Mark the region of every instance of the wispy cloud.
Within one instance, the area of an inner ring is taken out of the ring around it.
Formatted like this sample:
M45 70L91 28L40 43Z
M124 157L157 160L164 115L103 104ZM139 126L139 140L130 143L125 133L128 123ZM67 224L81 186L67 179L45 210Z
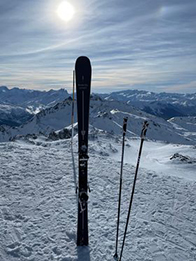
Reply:
M76 17L68 25L59 20L55 12L60 0L45 0L41 1L17 0L17 4L10 0L5 1L0 0L0 84L12 86L16 85L31 88L55 88L60 87L71 88L72 72L76 58L81 55L86 55L90 57L93 67L93 85L94 91L109 90L124 88L142 88L156 91L163 90L174 90L177 85L180 92L196 92L194 85L196 78L196 36L195 32L196 24L196 0L183 1L185 0L172 1L168 0L163 1L149 0L139 2L135 0L110 0L106 1L100 0L71 0L76 9Z

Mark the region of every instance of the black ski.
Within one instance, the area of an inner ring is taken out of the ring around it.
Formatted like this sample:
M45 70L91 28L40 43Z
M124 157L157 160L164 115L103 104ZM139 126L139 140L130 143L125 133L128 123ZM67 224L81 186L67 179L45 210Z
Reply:
M78 204L78 216L77 239L77 245L79 246L88 245L88 203L87 205L88 197L88 177L87 173L88 159L88 139L89 117L90 94L91 84L91 66L90 61L87 57L81 56L76 61L75 67L76 81L77 103L78 127L78 135L79 169Z

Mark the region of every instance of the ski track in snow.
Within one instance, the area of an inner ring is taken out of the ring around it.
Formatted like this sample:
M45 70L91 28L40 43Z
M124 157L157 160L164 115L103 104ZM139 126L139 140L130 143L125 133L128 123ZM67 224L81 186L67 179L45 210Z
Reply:
M116 153L114 144L119 145L119 139L114 140L112 144L103 140L95 140L89 144L89 181L91 190L89 202L89 247L76 247L77 208L70 141L53 142L40 146L19 142L0 143L0 185L1 189L0 198L0 261L47 261L51 260L64 261L78 260L85 261L113 260L115 249L116 226L120 163L109 156ZM173 176L159 175L155 172L144 169L141 161L141 166L139 170L129 226L122 260L145 261L183 261L187 260L192 261L196 260L196 182ZM121 245L126 219L135 167L127 162L124 167L119 249ZM77 149L74 150L75 161L77 165ZM75 149L77 144L76 138L74 144Z

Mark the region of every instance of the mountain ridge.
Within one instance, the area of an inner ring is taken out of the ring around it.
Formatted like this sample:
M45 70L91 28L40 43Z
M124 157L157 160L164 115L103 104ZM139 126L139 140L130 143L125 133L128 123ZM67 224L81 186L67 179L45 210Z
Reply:
M123 90L125 91L114 92L107 94L100 94L100 97L107 100L114 100L123 101L131 104L135 107L146 112L163 118L167 120L172 117L179 116L196 116L196 93L191 94L169 93L164 92L158 93L146 91L132 90Z
M36 113L40 108L40 110L49 106L51 106L57 103L62 101L70 96L67 91L66 89L52 90L54 89L48 90L50 91L33 90L23 89L16 87L9 89L5 86L0 86L0 104L14 105L18 105L22 107L27 108L32 113Z
M196 143L194 132L196 132L194 121L192 130L193 134L184 128L184 130L172 122L170 122L156 116L149 114L131 106L131 105L124 102L102 100L92 96L90 106L90 123L93 128L102 130L110 134L120 135L122 130L121 128L123 119L125 117L129 117L127 135L131 137L139 137L144 120L148 120L150 124L148 134L148 138L152 140L157 140L165 142L190 145ZM15 137L22 135L24 136L30 134L41 134L48 135L52 132L60 130L65 128L69 128L71 124L72 99L66 99L65 101L61 102L34 115L32 119L26 123L18 127L10 128L3 128L0 132L0 141L7 141L11 140ZM75 114L74 121L77 122L76 111L75 109Z

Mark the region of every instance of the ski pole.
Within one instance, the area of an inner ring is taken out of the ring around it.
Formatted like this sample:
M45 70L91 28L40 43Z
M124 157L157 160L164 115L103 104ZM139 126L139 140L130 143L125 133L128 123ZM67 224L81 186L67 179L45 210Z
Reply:
M74 95L75 85L75 71L73 71L73 92L72 107L72 117L71 121L72 127L72 133L71 144L73 144L74 130L74 105L75 99Z
M138 156L137 163L136 167L134 180L132 190L130 201L128 212L126 224L125 229L123 240L120 256L120 257L119 261L121 261L124 247L126 237L128 226L131 210L133 199L135 188L137 177L140 161L142 151L143 143L145 139L148 125L149 125L147 121L144 121L144 122L141 134L141 140L139 152Z
M119 228L120 216L121 200L122 183L123 166L124 158L124 150L125 138L127 126L127 122L128 118L126 118L128 117L124 118L123 123L123 133L122 150L121 162L120 179L119 192L118 209L117 225L116 240L116 246L115 251L114 258L118 259L118 255L117 251L118 247L118 242Z

